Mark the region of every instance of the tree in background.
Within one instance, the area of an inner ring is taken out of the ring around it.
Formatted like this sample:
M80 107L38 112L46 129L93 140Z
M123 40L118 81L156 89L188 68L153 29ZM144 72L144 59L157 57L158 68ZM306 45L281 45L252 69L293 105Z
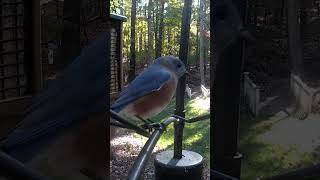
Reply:
M132 0L131 19L131 33L130 56L130 60L129 77L129 82L131 82L135 77L136 57L135 46L136 41L135 40L136 37L135 36L136 30L135 32L136 20L136 0Z
M132 46L131 45L134 38L135 49L135 69L137 74L143 69L143 65L151 63L157 57L165 55L169 55L178 56L180 44L181 23L183 7L182 1L178 0L136 0L135 36L131 36L132 30L132 0L111 0L111 11L120 15L122 9L122 14L128 18L127 22L123 24L123 53L124 67L130 67L130 63L132 59ZM193 0L192 5L189 42L188 61L189 67L197 72L200 72L200 0ZM209 27L209 17L208 13L209 7L209 0L201 0L203 4L203 24L202 26L204 31L202 39L202 48L203 70L202 77L208 77L206 74L205 68L209 61L207 60L209 52L209 39L207 35ZM200 74L196 72L194 81L198 85L200 85ZM129 70L124 69L125 75Z
M157 44L156 45L156 58L160 57L161 55L162 57L162 46L163 38L164 16L164 7L165 3L164 0L160 0L160 10L158 14L159 18L158 31L158 36L156 40Z
M152 25L152 17L153 5L153 1L151 0L149 0L148 7L148 42L147 57L147 61L149 61L150 62L152 58L152 52L153 48L152 43L153 43L152 38L153 40Z
M204 35L205 31L204 26L204 0L200 0L200 7L199 11L200 17L200 46L199 50L200 62L200 73L201 85L205 86L204 64L204 49Z

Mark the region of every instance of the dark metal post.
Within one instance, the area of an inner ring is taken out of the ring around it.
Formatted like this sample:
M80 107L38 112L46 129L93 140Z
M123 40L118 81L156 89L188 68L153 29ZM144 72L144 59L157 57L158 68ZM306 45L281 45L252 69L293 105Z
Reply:
M63 23L62 44L61 50L60 59L58 63L63 66L67 65L68 64L73 61L75 57L77 57L80 53L81 49L80 44L80 6L82 2L82 0L65 0L63 6Z
M187 67L188 49L190 29L191 10L192 0L185 0L183 12L182 17L182 22L181 33L180 42L179 57L184 63ZM176 107L175 114L182 117L185 117L184 101L185 85L186 78L184 75L179 81L176 93ZM182 145L183 135L184 121L180 121L174 125L175 129L174 142L174 158L179 159L183 158L182 157Z
M33 66L33 74L35 82L33 87L35 91L35 92L39 92L42 88L43 84L42 74L42 70L41 51L41 26L40 24L41 20L40 9L40 5L39 1L35 0L33 0L32 3L32 38L33 36L32 48L33 60L32 58Z
M27 92L29 94L33 94L37 93L41 90L43 85L42 72L42 66L40 53L41 49L41 28L40 21L41 23L40 7L40 3L36 0L32 0L32 2L24 2L24 12L25 10L24 17L24 28L25 32L24 36L25 42L25 69L27 77L27 85L28 83Z
M107 39L107 60L106 65L107 63L106 72L106 76L107 90L106 88L107 97L106 101L107 109L110 109L110 77L111 71L110 73L111 65L111 39L110 28L107 28L107 36L106 41ZM109 135L110 135L110 117L108 113L106 116L106 130L107 130L106 134ZM107 150L107 155L110 155L110 137L107 136L106 139L106 144L108 148L106 148ZM110 27L110 20L108 15L107 18L107 27ZM110 173L110 168L109 164L106 168L106 172L109 173ZM109 8L106 8L107 13L111 13L109 11ZM106 159L107 163L111 161ZM110 159L110 156L106 156L109 157ZM109 1L106 2L109 3Z
M288 33L288 37L289 57L292 65L292 69L293 73L299 75L302 79L303 77L303 59L301 43L301 29L299 21L299 16L300 0L287 0L287 12L288 16L287 17Z
M241 168L241 161L242 155L238 151L238 129L240 114L240 92L241 86L240 86L242 74L242 66L243 42L237 34L230 34L235 36L236 39L219 52L218 62L215 68L213 67L214 63L218 59L214 59L211 55L211 69L215 69L214 79L214 83L211 82L212 95L211 98L211 113L213 116L214 123L211 130L211 138L210 142L212 146L211 167L214 170L226 174L235 178L240 178ZM230 0L240 11L240 15L243 20L246 4L246 0ZM214 43L224 43L211 40L213 43L211 47L222 46ZM218 17L214 17L214 13L211 13L213 21L217 20ZM211 27L213 33L213 29L222 28L224 27ZM223 34L214 34L215 37L219 36L223 36ZM218 0L211 4L215 6ZM216 31L220 33L226 33L223 31ZM210 72L213 76L213 71Z

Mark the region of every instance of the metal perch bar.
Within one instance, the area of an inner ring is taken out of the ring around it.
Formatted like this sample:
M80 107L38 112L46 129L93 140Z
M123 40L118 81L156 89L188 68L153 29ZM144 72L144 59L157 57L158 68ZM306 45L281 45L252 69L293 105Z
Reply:
M23 179L26 180L48 180L48 178L43 176L37 172L28 168L22 163L13 158L1 151L0 152L0 167L2 175L3 175L6 177L10 177L10 179L17 180Z
M119 116L117 113L111 110L110 109L110 113L111 117L118 121L128 128L133 130L137 132L138 134L148 137L151 135L146 131L140 127L131 122L128 121Z
M134 129L133 129L119 122L115 121L110 121L110 125L112 126L116 126L116 127L132 130L136 130ZM143 135L145 134L140 134L138 131L137 133L143 136L148 137L148 136Z
M191 123L200 121L210 119L210 114L208 114L206 115L197 117L189 119L184 122L188 123Z
M140 179L141 175L143 172L146 165L155 146L163 132L168 125L173 122L178 121L179 120L173 117L171 117L165 120L160 124L161 126L154 131L151 136L146 143L143 148L140 152L137 158L137 159L130 170L128 176L127 180L136 180Z
M181 117L177 115L174 115L173 117L183 120L187 123L192 123L204 120L210 119L210 114L205 114L207 115L199 116L194 118L188 119Z

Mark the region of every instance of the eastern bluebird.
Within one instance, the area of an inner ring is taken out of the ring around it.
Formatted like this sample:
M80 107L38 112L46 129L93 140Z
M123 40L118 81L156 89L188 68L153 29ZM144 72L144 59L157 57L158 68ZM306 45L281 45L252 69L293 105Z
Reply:
M147 69L134 79L124 91L120 94L120 98L116 100L114 104L111 106L111 110L115 111L121 116L128 119L133 120L138 120L151 118L161 112L168 105L175 93L177 85L179 78L187 72L184 63L179 59L175 57L171 56L163 56L156 59L154 63L150 65Z
M106 124L107 98L107 93L108 85L106 81L106 73L107 61L110 56L107 44L110 40L110 33L104 33L94 42L83 50L81 54L66 68L62 76L52 81L49 85L47 89L35 97L27 111L25 117L9 135L5 139L1 141L1 148L5 150L8 154L22 162L27 163L45 147L63 133L67 127L73 127L77 126L77 129L73 129L74 142L71 146L61 147L62 152L64 147L70 151L75 151L74 156L87 162L92 164L100 164L100 169L106 170L107 146L107 141L106 134L107 128ZM95 119L91 117L98 115ZM98 160L102 162L91 162Z

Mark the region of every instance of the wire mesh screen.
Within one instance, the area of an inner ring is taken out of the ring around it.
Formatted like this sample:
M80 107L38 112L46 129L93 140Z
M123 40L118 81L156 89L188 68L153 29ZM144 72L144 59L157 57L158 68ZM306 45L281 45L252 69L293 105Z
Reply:
M0 55L0 100L16 97L24 95L26 88L26 77L24 71L24 19L24 4L22 0L0 0L0 20L1 24L0 31L0 44L1 48Z
M111 28L111 69L110 76L111 74L110 83L111 92L117 92L119 91L118 84L119 81L118 76L119 78L118 73L121 73L119 72L118 71L117 54L117 33L115 28Z

